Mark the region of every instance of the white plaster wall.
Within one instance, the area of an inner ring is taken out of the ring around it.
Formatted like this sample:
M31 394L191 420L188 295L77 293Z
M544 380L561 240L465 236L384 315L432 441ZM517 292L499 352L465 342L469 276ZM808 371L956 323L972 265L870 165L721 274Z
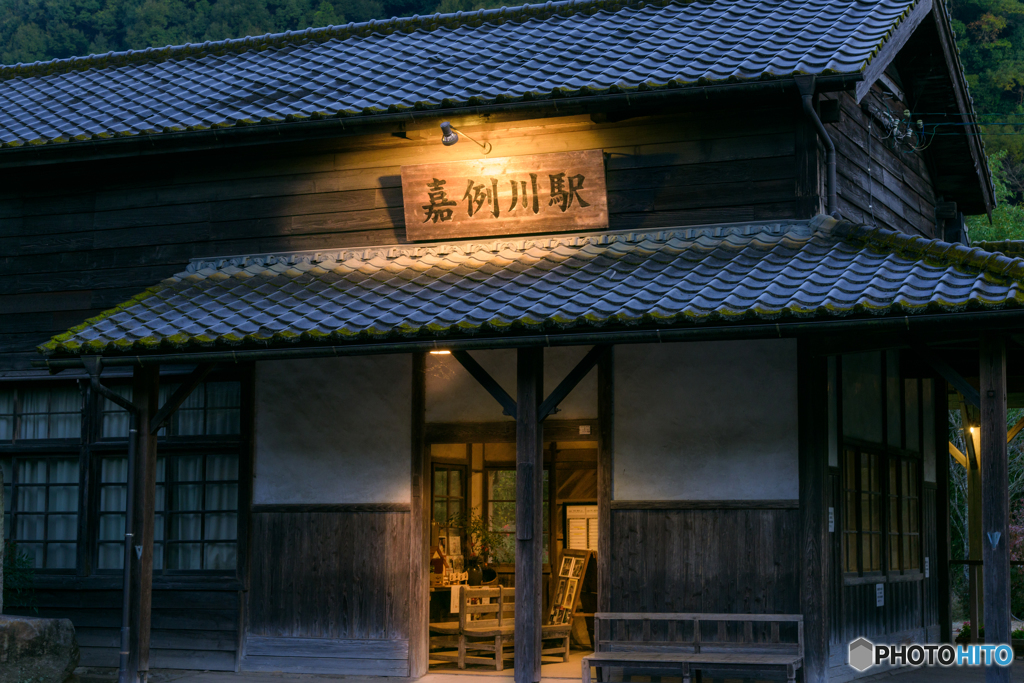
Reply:
M407 354L343 358L260 362L256 364L256 461L254 489L254 504L314 504L407 503L411 501L411 402L412 360Z
M798 498L797 372L795 340L762 340L750 341L632 345L615 347L615 399L613 499L619 500L773 500Z
M428 355L426 370L426 422L491 422L513 419L504 415L500 406L451 355ZM558 411L549 419L597 419L597 371L595 367L561 403ZM516 397L516 350L512 349L470 351L472 356L501 386L515 401ZM548 348L544 350L544 388L545 396L551 392L591 348L587 346Z

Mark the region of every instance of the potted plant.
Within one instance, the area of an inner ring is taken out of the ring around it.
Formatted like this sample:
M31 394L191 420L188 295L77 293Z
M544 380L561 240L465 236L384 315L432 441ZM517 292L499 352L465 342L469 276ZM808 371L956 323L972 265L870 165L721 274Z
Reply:
M462 527L466 533L467 555L467 569L470 585L490 584L497 580L497 573L490 565L497 551L504 550L509 543L508 535L493 530L488 522L479 515L470 513L461 516L458 525Z

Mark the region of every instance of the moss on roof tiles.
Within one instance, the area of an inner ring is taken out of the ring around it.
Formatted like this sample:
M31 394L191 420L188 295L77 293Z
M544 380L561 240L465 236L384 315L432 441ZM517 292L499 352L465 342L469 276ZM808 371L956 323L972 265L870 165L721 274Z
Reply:
M394 339L443 339L484 333L508 334L523 330L603 329L651 324L661 327L727 321L833 318L855 315L911 315L931 311L1021 307L1024 302L1024 259L819 216L810 222L714 226L486 243L475 242L233 257L192 262L189 269L38 347L45 356L206 348L388 341ZM304 323L290 311L316 311L315 322ZM266 275L258 293L248 283L254 274ZM844 301L835 301L831 294L842 285ZM340 281L334 274L341 267L351 273ZM699 273L699 287L690 282L689 273ZM600 261L602 269L585 267ZM552 262L541 270L535 264Z

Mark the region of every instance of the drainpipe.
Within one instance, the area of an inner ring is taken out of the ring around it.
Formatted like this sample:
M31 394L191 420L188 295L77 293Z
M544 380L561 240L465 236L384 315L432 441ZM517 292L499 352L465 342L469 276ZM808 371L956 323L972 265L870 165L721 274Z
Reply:
M802 101L804 111L815 127L820 138L826 149L826 160L827 174L826 179L827 213L836 218L840 217L837 207L836 176L836 156L835 147L817 113L814 108L815 76L799 76L794 79L799 90Z
M131 574L133 547L133 534L135 486L136 448L138 425L138 412L133 404L100 383L101 359L97 356L84 356L82 362L90 376L90 386L98 394L108 399L129 412L128 466L126 495L125 530L124 548L122 622L120 640L118 683L136 683L135 677L129 669L131 635L130 617Z

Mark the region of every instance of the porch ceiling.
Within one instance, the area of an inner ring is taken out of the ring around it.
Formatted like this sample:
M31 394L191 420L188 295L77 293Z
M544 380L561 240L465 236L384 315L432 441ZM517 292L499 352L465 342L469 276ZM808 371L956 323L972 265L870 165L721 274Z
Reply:
M693 327L702 323L897 315L1023 307L1024 260L820 216L812 220L764 224L740 224L536 238L233 257L195 261L183 272L38 347L48 357L105 353L109 354L378 343L630 329Z

